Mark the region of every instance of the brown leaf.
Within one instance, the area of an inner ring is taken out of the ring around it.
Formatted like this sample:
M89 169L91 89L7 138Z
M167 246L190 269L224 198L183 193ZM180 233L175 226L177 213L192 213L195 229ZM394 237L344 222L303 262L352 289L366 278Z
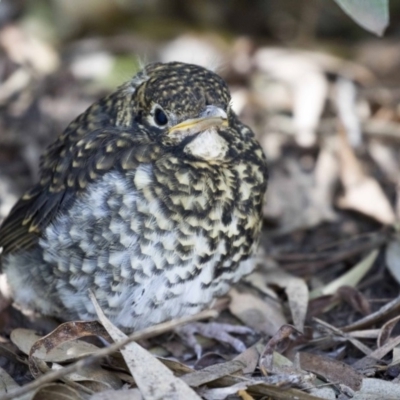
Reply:
M74 389L66 385L54 383L55 384L47 384L36 390L34 395L29 399L34 400L84 400L87 398L85 394L81 393Z
M273 355L274 351L283 352L289 347L291 341L297 340L299 338L303 336L302 333L297 330L292 326L288 325L283 325L279 330L268 342L264 349L260 358L259 365L265 376L268 373L273 371Z
M356 391L361 388L362 380L362 375L350 366L342 362L315 354L303 352L299 352L301 368L314 373L319 376L321 376L329 382L332 383L340 383L345 385Z
M31 347L29 351L29 365L31 373L35 377L39 375L44 368L43 361L69 361L84 357L97 351L97 347L81 341L76 341L77 338L88 336L100 336L111 342L111 338L101 325L96 321L90 322L69 322L62 324L49 334L37 340ZM59 348L57 352L53 350ZM52 353L49 358L50 351ZM74 341L74 343L69 342Z
M357 311L364 315L368 315L371 313L371 309L370 304L368 300L360 291L353 287L345 285L338 289L337 293L336 293L338 297L344 300L348 303Z
M377 342L379 348L380 347L381 347L389 341L391 334L393 330L400 320L400 315L386 322L382 327L379 334Z

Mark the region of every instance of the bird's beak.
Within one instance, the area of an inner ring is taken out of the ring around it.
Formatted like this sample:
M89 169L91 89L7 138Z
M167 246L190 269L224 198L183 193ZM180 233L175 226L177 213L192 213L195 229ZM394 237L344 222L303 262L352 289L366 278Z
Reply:
M207 106L205 110L200 114L199 118L188 119L174 126L169 129L169 134L173 135L186 136L190 136L201 132L213 127L228 126L228 121L226 112L220 108L215 106Z

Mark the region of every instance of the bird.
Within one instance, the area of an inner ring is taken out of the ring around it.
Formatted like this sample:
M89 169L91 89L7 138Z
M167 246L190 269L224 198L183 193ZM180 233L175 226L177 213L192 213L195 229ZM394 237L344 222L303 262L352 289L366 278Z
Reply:
M47 149L40 160L40 180L18 200L0 227L1 271L8 285L10 299L20 307L63 320L97 320L96 311L89 297L91 291L105 314L115 325L126 331L139 330L164 321L196 313L208 307L214 299L225 294L234 283L254 269L254 259L262 225L262 204L267 185L267 166L263 151L252 130L240 121L232 108L230 91L226 83L217 73L198 65L175 62L164 63L156 62L146 66L114 92L94 103L65 129Z

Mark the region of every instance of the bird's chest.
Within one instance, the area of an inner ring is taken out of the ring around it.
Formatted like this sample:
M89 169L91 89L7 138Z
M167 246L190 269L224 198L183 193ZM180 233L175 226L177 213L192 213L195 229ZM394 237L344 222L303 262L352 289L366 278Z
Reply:
M240 199L242 189L234 186L235 178L230 174L207 181L177 174L173 178L155 174L151 165L143 165L130 175L114 172L106 174L101 180L91 185L85 195L76 201L66 213L60 216L46 229L44 237L40 242L45 261L55 266L54 273L62 284L59 289L62 296L70 299L72 294L85 293L90 287L106 310L117 310L116 317L121 324L126 317L125 312L143 314L152 308L155 321L161 321L166 315L175 316L185 314L185 309L199 310L207 305L214 297L227 291L230 283L251 271L253 265L250 259L259 229L259 220L256 209Z

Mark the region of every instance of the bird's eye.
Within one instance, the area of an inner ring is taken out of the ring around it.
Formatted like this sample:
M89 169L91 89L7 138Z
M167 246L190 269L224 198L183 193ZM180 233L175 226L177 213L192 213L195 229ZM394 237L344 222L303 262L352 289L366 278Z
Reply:
M163 110L159 108L158 107L155 111L154 115L154 119L157 125L161 126L165 126L168 122L168 118Z

